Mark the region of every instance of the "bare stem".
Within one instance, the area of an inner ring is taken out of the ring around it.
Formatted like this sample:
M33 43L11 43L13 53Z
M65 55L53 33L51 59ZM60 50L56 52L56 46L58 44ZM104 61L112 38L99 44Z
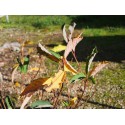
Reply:
M39 68L37 72L33 77L32 80L34 80L40 71L40 70L42 63L41 61L39 67Z
M81 97L80 95L79 99L74 107L75 108L77 108L80 102L81 101L86 89L86 87L88 80L85 80L84 85L84 90L82 92Z
M58 107L57 106L58 101L60 96L62 92L63 86L63 82L62 85L57 97L56 98L55 102L54 103L54 108Z
M74 51L72 51L72 53L76 61L78 66L79 66L79 63L77 59Z

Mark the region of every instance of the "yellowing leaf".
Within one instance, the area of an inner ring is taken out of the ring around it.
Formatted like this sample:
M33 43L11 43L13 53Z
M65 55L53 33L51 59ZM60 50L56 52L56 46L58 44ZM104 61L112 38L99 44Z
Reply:
M51 92L53 90L61 88L63 82L64 82L66 75L66 73L64 71L60 70L59 71L59 72L54 75L56 76L52 78L52 84L48 87L46 89L47 92Z
M101 69L105 67L108 63L107 61L103 61L105 62L101 62L90 71L90 76L93 76L94 77Z
M64 58L63 60L64 64L64 71L69 72L70 72L74 75L76 75L77 71L70 65L68 61Z
M14 77L17 70L19 66L20 65L16 65L16 66L13 71L12 74L11 78L13 79L11 80L13 84L14 80Z
M40 69L37 67L33 67L35 68L32 68L28 71L31 72L38 71Z
M50 86L49 85L51 84L52 78L38 78L40 79L33 80L24 90L21 94L21 96L28 94L28 93L37 91L39 89L44 87L44 85Z
M28 53L30 56L30 53L34 52L33 48L29 48Z
M18 65L19 67L19 64L14 64L13 68L15 69Z
M25 46L28 45L32 45L33 43L33 41L28 41L30 40L26 41L25 40L25 44L24 42Z
M66 49L66 46L62 45L57 45L59 46L55 46L52 50L55 52L59 52L62 51Z
M14 84L16 87L20 87L21 86L19 82L17 82Z
M70 100L70 106L73 106L76 102L78 99L79 98L75 97L74 98Z

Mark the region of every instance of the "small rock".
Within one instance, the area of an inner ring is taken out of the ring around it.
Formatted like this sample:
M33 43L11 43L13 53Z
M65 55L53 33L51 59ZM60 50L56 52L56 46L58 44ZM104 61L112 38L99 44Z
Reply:
M1 47L0 46L0 51L4 51L4 49L12 49L14 51L20 51L20 47L21 45L17 42L10 43L8 42L6 43Z
M3 67L5 64L5 62L0 62L0 67Z

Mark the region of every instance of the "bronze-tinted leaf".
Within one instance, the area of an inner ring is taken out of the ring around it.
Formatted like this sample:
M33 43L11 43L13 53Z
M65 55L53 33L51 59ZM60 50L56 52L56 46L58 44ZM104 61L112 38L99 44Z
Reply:
M45 85L49 86L51 83L52 78L38 78L40 79L33 80L24 90L21 94L21 96L25 95L31 92L34 92L43 87L45 86L43 85Z
M56 56L51 53L51 51L48 51L44 46L39 43L38 46L38 53L39 51L40 55L42 50L42 54L46 56L52 60L56 62L59 62L60 60L60 59L56 57Z
M93 77L102 69L109 63L106 61L102 61L104 62L100 62L99 64L96 64L98 65L94 67L90 72L90 78L92 76Z
M80 36L82 35L80 34L79 36L70 40L67 45L66 49L64 53L64 57L67 58L67 57L71 51L74 51L75 52L76 45L84 38Z

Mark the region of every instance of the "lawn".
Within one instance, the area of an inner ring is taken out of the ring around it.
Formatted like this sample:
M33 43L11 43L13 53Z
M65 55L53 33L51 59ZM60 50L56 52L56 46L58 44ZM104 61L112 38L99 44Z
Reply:
M106 68L105 68L97 75L96 80L97 84L92 86L92 91L88 90L82 99L81 104L78 108L125 108L125 16L10 16L10 23L6 23L5 19L4 17L0 19L0 46L6 42L15 42L20 38L24 40L28 40L33 41L34 45L34 49L38 41L39 41L49 49L51 49L55 46L60 45L67 45L63 39L62 31L61 26L65 23L67 27L71 22L75 21L77 24L74 36L83 31L83 40L77 45L76 50L76 55L79 62L81 66L80 71L84 73L86 57L91 53L92 49L96 46L98 50L98 52L94 60L94 65L101 61L108 61L109 63ZM20 108L20 103L22 103L21 98L18 102L19 94L22 90L18 87L16 88L11 82L11 78L12 68L16 61L15 59L18 54L14 52L7 52L3 54L1 52L0 55L1 61L6 60L8 61L4 67L0 67L0 72L4 75L4 80L3 84L5 84L4 88L2 92L4 96L9 94L12 98L15 103L16 107ZM58 70L58 64L43 56L43 64L41 68L41 72L37 76L37 78L42 77L54 75ZM29 80L27 80L28 75L22 76L18 70L15 80L20 83L24 83L29 84ZM38 67L40 61L36 55L36 60L32 54L32 58L30 68L35 66ZM68 59L73 66L76 70L78 67L71 53L68 57ZM39 92L33 97L33 101L34 100L38 99ZM67 94L63 93L62 98L67 98ZM95 92L91 99L87 97L92 95L93 90ZM66 108L62 105L57 108ZM33 75L37 72L34 72L29 75ZM70 79L70 74L68 74L68 79ZM48 99L51 95L43 99ZM60 54L64 54L63 50ZM12 58L9 60L10 56ZM24 78L22 81L22 77ZM75 83L78 84L79 82Z

